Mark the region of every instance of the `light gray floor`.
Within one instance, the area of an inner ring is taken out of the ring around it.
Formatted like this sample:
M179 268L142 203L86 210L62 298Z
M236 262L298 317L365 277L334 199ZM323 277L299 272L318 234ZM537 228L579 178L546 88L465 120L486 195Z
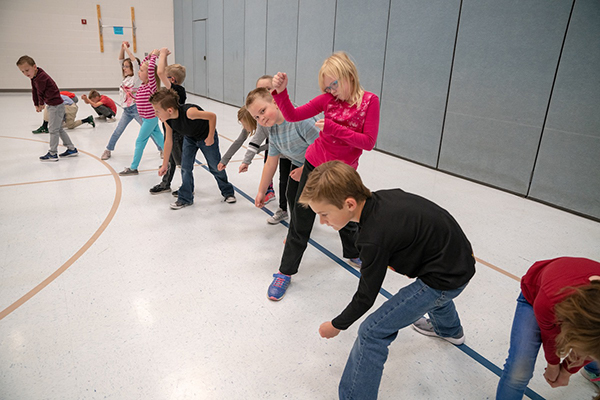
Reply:
M3 149L0 169L0 399L335 399L338 382L359 323L329 341L318 337L318 325L337 316L353 295L358 279L342 261L338 235L328 227L315 226L313 239L334 255L333 259L311 245L285 298L279 304L268 300L265 293L280 260L286 227L266 225L267 212L256 208L242 193L254 198L263 163L257 158L246 175L236 173L244 148L234 156L226 172L238 191L236 204L224 204L213 178L202 166L195 169L196 192L195 205L178 211L170 210L171 194L151 196L147 190L160 181L156 173L161 160L152 142L147 145L138 176L120 177L114 174L130 164L138 129L135 122L127 128L110 160L102 162L99 158L116 124L98 122L95 129L85 125L68 132L81 155L52 164L37 161L47 150L48 135L34 135L30 132L41 124L41 114L35 114L30 94L1 94L0 99L0 143ZM561 211L376 152L367 152L361 158L359 170L366 185L373 190L396 187L424 196L450 211L464 229L478 257L477 274L456 302L473 355L440 340L422 336L411 329L402 330L391 347L380 390L380 399L493 399L498 377L483 364L487 361L501 368L507 352L510 327L520 284L507 273L520 278L534 261L564 255L589 257L600 261L600 224ZM552 389L543 381L543 355L529 387L547 399L590 399L595 387L576 374L567 388ZM217 114L222 154L239 133L235 108L191 95L188 99ZM390 272L383 287L393 294L410 280ZM80 104L79 118L92 114L91 107ZM179 172L174 181L176 188L181 181ZM275 212L276 201L266 207Z

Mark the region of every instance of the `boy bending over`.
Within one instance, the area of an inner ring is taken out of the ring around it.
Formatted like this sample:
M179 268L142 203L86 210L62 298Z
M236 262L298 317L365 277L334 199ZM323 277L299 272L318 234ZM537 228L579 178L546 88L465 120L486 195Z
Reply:
M182 178L182 184L178 192L178 200L170 205L171 209L177 210L192 205L194 188L193 165L198 149L202 151L208 165L210 173L214 176L225 202L230 203L236 203L233 186L228 180L225 171L218 171L217 166L221 158L218 143L218 135L216 131L216 114L205 111L199 106L192 104L178 105L178 95L174 90L163 88L153 94L149 100L153 107L157 116L165 125L165 136L163 164L159 170L159 176L163 176L169 170L169 159L173 144L173 131L181 134L184 138L181 160Z
M399 330L411 324L420 333L441 338L457 346L464 342L464 333L453 301L463 290L475 272L471 245L458 224L448 212L427 199L396 189L371 192L364 186L358 173L350 166L339 161L331 161L318 166L310 175L298 202L309 207L320 217L320 222L338 231L350 221L359 222L359 232L356 244L362 261L361 275L357 291L348 306L334 320L320 324L319 333L323 338L333 338L365 314L375 302L388 268L396 272L417 280L403 288L374 312L361 324L339 385L340 399L376 399L384 365L388 355L388 348ZM426 312L430 318L422 317Z

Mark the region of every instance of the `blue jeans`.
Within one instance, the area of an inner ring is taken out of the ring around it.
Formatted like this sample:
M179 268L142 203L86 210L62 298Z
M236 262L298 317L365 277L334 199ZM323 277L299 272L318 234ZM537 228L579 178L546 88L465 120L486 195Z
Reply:
M528 384L533 375L536 360L542 343L540 329L537 322L532 305L527 302L522 293L517 297L517 305L514 317L511 331L509 353L497 389L496 398L504 400L515 399L522 399Z
M454 290L444 291L433 289L419 279L402 289L368 317L359 327L358 336L351 351L339 385L339 399L355 399L359 400L376 399L381 379L383 368L388 355L388 347L396 337L399 330L413 323L427 312L437 334L444 337L453 337L461 334L463 330L453 302L454 298L462 292L466 285Z
M110 151L114 151L117 142L126 128L133 119L141 125L142 125L142 119L139 115L136 104L131 105L133 106L123 108L123 112L121 117L117 126L112 134L106 149ZM162 146L159 146L155 139L151 136L152 139L155 143L159 151L162 150Z
M137 170L143 154L146 145L149 138L152 137L155 142L162 148L164 144L164 139L159 127L158 126L158 118L156 117L150 119L146 119L142 118L142 124L135 145L134 158L130 167L133 170Z
M195 140L184 135L181 160L182 180L182 184L178 191L178 201L188 204L193 204L194 180L193 173L194 161L199 148L206 159L210 172L216 180L221 193L225 198L234 195L233 185L228 182L226 171L218 171L217 166L221 159L219 147L218 135L215 130L214 138L214 142L211 146L207 146L204 140Z

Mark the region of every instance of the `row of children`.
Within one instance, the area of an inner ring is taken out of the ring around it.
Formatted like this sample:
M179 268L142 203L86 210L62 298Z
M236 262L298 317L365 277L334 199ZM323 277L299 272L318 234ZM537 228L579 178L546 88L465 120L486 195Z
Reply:
M420 333L443 339L455 345L464 343L465 335L453 301L465 288L475 272L475 261L470 243L456 220L445 210L424 198L398 189L370 192L363 184L356 170L362 150L372 150L377 139L379 120L379 99L375 94L362 90L354 63L342 52L334 54L325 61L319 73L319 85L323 93L298 109L291 103L286 88L288 79L286 73L278 73L266 87L259 87L249 93L239 118L247 132L260 129L243 116L248 112L269 138L267 156L255 201L257 207L263 206L279 161L284 156L292 164L287 179L287 195L290 224L279 269L268 289L268 298L277 301L282 299L298 269L316 217L340 233L345 258L352 259L361 272L358 290L347 307L335 318L318 327L321 337L333 338L360 318L373 306L388 269L415 279L413 283L401 289L361 324L339 385L341 399L376 399L389 346L401 328L411 325ZM552 387L567 385L571 375L585 365L589 380L598 378L598 369L600 329L600 263L588 259L563 257L534 264L520 282L522 290L513 324L509 354L497 392L498 399L521 398L532 375L539 347L543 345L548 365L543 376ZM193 204L193 159L199 147L204 154L226 200L234 195L224 170L228 160L220 160L215 115L195 105L179 103L179 96L174 90L162 89L146 97L155 115L165 124L164 159L158 175L165 175L171 168L170 161L176 134L183 136L182 183L175 209ZM140 104L139 93L150 80L157 56L168 55L168 49L153 53L140 69L141 86L136 101ZM138 139L141 147L158 125L143 126ZM121 174L136 174L135 164ZM323 112L325 117L315 122L315 117Z

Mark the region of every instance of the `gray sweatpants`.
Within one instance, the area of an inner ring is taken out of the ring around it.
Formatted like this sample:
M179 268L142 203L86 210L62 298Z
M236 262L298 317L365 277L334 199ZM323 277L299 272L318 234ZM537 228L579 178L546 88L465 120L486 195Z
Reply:
M73 150L75 147L72 142L66 131L62 128L63 120L65 116L65 105L61 104L56 106L45 105L48 111L48 126L50 137L50 145L49 152L52 154L57 154L57 149L59 142L59 137L65 146L69 149Z

